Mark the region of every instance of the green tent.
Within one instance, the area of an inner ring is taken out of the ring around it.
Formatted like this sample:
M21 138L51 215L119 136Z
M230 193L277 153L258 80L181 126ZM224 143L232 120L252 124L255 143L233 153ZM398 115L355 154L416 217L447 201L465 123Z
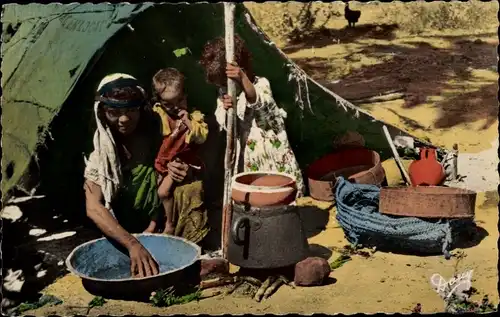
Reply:
M3 7L2 24L2 86L3 90L2 107L2 202L14 190L30 191L41 185L44 193L68 197L81 194L82 174L84 163L83 157L91 151L94 126L92 109L94 92L100 79L109 73L120 72L135 75L147 88L155 71L164 67L176 67L186 74L190 103L209 115L215 111L216 90L212 86L205 84L202 70L197 61L204 43L208 40L224 34L223 4L108 4L53 4L45 5L32 3L28 5L9 4ZM383 123L356 108L310 79L298 68L261 32L244 6L238 3L235 15L235 31L245 40L253 55L255 72L270 79L276 100L288 113L287 124L289 137L302 168L330 150L332 138L348 130L356 130L364 136L368 147L380 152L385 159L391 154L381 128ZM215 147L211 146L210 151L224 154L224 141ZM185 55L179 57L173 52L181 48L188 48ZM392 135L406 133L389 126ZM303 92L297 103L296 96L299 91Z

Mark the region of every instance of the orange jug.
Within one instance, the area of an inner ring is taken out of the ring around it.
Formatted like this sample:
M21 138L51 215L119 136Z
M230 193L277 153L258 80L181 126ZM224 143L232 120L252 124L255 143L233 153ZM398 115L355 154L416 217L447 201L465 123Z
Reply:
M422 148L420 151L420 160L414 161L410 164L409 169L409 175L413 186L438 186L444 181L445 177L445 172L443 167L437 160L436 150L431 148Z

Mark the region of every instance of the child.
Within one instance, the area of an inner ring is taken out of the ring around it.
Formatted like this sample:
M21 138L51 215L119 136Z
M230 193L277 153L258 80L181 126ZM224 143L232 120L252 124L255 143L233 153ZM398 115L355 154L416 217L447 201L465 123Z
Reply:
M184 75L174 68L167 68L159 71L155 74L152 81L153 93L156 94L156 102L152 108L160 116L162 123L162 130L164 138L155 162L155 168L160 175L158 193L164 207L166 219L165 226L163 233L173 234L175 228L173 224L173 195L175 188L175 184L173 179L168 173L168 169L167 164L173 160L179 159L193 168L200 169L201 167L195 151L199 145L205 142L208 134L208 127L201 112L195 111L189 115L187 109L187 101L185 93L184 80ZM155 232L157 219L153 218L145 232Z
M286 173L296 178L298 190L297 197L303 196L304 186L301 171L289 143L285 127L286 112L278 107L273 97L269 81L265 78L255 76L252 69L251 55L240 36L235 36L234 43L234 62L227 65L225 55L225 39L221 36L207 43L204 47L200 63L205 70L207 81L219 87L219 94L215 116L222 129L226 129L226 117L227 109L235 106L237 121L238 141L236 146L237 156L234 173L250 171L272 171ZM231 97L227 95L227 77L235 80L237 84L237 103L233 105Z

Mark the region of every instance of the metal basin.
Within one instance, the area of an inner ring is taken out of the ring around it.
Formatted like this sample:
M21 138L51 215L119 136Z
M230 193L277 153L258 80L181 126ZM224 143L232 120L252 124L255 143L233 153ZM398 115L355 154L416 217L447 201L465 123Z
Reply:
M159 265L160 273L155 276L140 278L132 278L130 272L130 261L127 251L122 249L119 245L106 238L97 239L84 243L73 250L66 260L66 264L69 270L80 277L84 286L90 293L108 298L129 299L139 300L148 298L151 292L159 289L182 284L187 285L187 281L197 284L199 277L199 263L198 259L201 254L201 249L195 244L182 238L160 234L138 234L134 235L151 254Z
M380 187L385 181L385 172L381 164L380 156L377 152L364 148L353 148L341 150L326 155L317 160L310 165L307 171L310 194L314 199L324 201L335 201L335 188L337 184L337 178L341 176L353 183L362 184L373 184Z

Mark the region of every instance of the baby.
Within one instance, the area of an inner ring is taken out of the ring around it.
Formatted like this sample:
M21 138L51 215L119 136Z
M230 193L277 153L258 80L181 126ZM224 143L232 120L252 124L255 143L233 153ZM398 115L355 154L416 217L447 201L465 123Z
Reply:
M207 140L208 132L208 126L204 121L204 115L199 111L195 111L188 115L187 100L185 93L184 76L177 69L171 68L159 70L154 76L152 82L153 92L156 96L153 110L161 117L162 125L163 141L155 161L155 168L160 176L159 183L158 194L164 206L166 219L165 226L163 233L174 234L175 228L173 224L173 209L174 205L173 196L175 185L173 178L169 175L167 164L172 161L179 159L193 168L198 170L201 169L200 162L196 154L196 149ZM154 216L145 232L155 232L158 218Z

